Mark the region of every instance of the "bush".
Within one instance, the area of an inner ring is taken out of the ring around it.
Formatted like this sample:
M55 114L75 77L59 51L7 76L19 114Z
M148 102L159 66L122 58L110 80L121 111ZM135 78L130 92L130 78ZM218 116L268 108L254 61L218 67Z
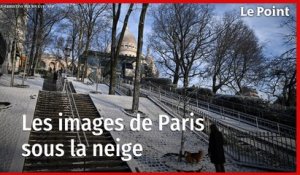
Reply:
M275 107L274 105L270 106L268 103L261 99L256 97L251 97L236 95L215 95L212 99L212 103L216 105L221 106L228 108L248 114L266 119L284 124L291 126L295 126L295 118L296 114L295 112L295 108L288 108L282 109L284 108Z
M207 101L208 99L209 98L213 96L214 95L212 91L211 90L211 89L199 87L188 87L187 89L187 93L188 97L195 98L196 98ZM181 95L185 94L184 93L184 88L177 88L176 91L178 93Z
M151 83L162 88L163 89L170 90L170 88L172 89L173 87L172 80L168 78L158 78L146 77L148 78L143 78L141 81L141 83L145 84L147 83Z

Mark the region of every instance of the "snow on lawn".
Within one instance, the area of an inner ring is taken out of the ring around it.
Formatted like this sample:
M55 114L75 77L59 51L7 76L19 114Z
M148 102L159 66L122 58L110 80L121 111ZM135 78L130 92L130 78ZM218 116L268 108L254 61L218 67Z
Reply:
M42 90L44 79L38 76L34 76L36 77L27 77L24 82L25 85L29 85L30 90L31 89L35 89ZM5 74L0 77L0 86L10 86L11 76L12 75L6 74ZM21 85L22 83L22 78L24 78L20 75L15 75L14 84L15 85Z
M29 138L29 132L22 131L22 115L25 114L27 115L27 127L31 122L33 117L38 95L38 89L21 88L11 87L6 87L0 86L0 102L9 102L10 106L0 109L0 146L0 155L1 159L0 164L0 171L12 171L17 172L22 171L24 162L24 157L21 156L22 152L22 144L27 143Z
M138 170L143 172L172 171L177 171L172 166L168 166L165 164L163 156L168 153L178 153L180 148L180 144L181 132L177 132L171 131L168 126L162 131L158 131L158 118L159 114L166 114L161 109L149 100L145 98L140 98L140 111L146 114L153 121L153 126L151 131L131 131L129 128L129 123L132 118L124 113L122 110L131 108L132 97L91 94L90 95L96 107L104 118L110 118L114 119L123 117L125 128L122 132L110 131L114 139L119 138L121 139L120 143L139 143L143 145L143 155L140 157L136 157L131 161L128 162L129 166L134 170L138 169ZM184 132L186 140L184 146L184 150L192 152L198 152L200 149L204 151L204 155L207 155L208 144L201 137L190 131ZM208 156L205 156L202 161L192 169L202 169L201 172L215 172L214 166L209 160ZM246 168L233 164L228 158L225 167L226 171L257 171L257 169Z
M96 85L95 83L93 84L86 78L84 82L84 83L80 81L77 81L76 78L72 77L68 77L68 81L72 81L73 86L74 86L76 92L79 93L88 94L92 91L96 91ZM105 84L98 84L98 91L99 91L103 94L108 94L109 90L109 87Z

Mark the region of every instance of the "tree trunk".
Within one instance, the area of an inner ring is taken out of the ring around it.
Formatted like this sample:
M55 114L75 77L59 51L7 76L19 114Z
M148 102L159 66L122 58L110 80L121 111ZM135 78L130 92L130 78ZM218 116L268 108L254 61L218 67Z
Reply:
M72 78L74 75L74 65L75 57L74 53L76 38L76 33L75 35L73 30L72 40L71 49L72 58L71 62L72 74Z
M83 32L83 28L82 21L81 19L80 22L79 27L80 25L78 39L77 55L78 60L77 63L77 80L79 80L81 70L80 61L79 63L79 58L81 53L80 53L82 45Z
M39 24L38 23L37 40L36 51L34 56L33 63L32 67L31 76L34 76L36 67L39 59L40 54L41 56L42 49L42 45L43 31L44 19L43 12L43 8L38 8L37 11L39 18L38 22Z
M187 96L188 80L189 82L188 77L188 73L185 73L184 78L183 86L184 90L183 99L184 104L183 105L183 119L187 118L186 117L187 110L186 109L188 104L187 101ZM184 146L184 140L185 140L184 136L184 132L182 129L181 138L180 150L179 155L179 161L182 161Z
M35 9L35 14L34 25L32 39L31 47L30 52L29 59L30 57L29 66L28 73L29 75L34 74L31 72L33 72L34 56L35 51L35 47L37 43L37 36L36 38L37 32L38 20L38 16L37 9Z
M296 76L296 72L295 70L291 78L288 80L287 97L285 105L288 106L296 105L295 102L295 92L296 92L295 88L296 80L295 82Z
M111 60L111 66L110 81L109 94L113 95L115 94L116 80L116 69L118 61L119 53L121 45L127 25L130 15L133 9L133 4L130 4L130 5L126 14L123 25L121 33L119 39L117 43L117 47L113 46L113 43L112 45L111 53L114 52L114 54L114 55ZM115 26L116 27L118 22L121 9L121 5L119 5L118 11L116 16L114 16L114 22L116 23ZM112 35L112 39L116 36L115 33L111 33L115 35L113 37ZM115 48L115 50L113 51L112 49Z
M14 79L15 65L16 52L17 46L17 39L16 41L17 36L16 35L13 43L13 48L11 57L12 61L11 59L12 63L12 68L11 79L10 86L13 87L14 85Z
M179 73L180 65L178 64L177 63L175 69L174 74L173 85L177 87L179 79Z
M92 23L88 28L87 40L86 42L84 54L84 60L85 58L84 64L82 78L82 82L84 82L84 78L88 77L87 76L87 69L88 69L87 65L88 55L88 51L90 44L92 33L93 27Z
M115 75L116 69L115 53L116 49L116 35L117 25L119 18L121 5L118 6L118 10L116 15L115 12L116 4L113 4L113 20L112 33L111 38L112 36L111 49L111 62L110 66L111 68L110 79L109 94L115 95L115 90L116 74Z
M142 10L140 16L139 26L138 33L138 44L137 48L136 67L135 73L134 88L133 97L132 108L132 112L137 114L139 106L140 86L141 74L140 75L141 63L141 59L143 43L143 42L144 22L147 9L149 4L143 4Z
M214 74L212 80L212 91L215 95L218 90L219 90L220 86L216 84L218 83L215 81L217 81L216 74Z
M215 91L216 81L216 74L213 74L212 79L212 91L214 92Z
M14 85L14 80L15 64L16 54L18 39L17 31L18 27L18 12L16 8L14 11L15 15L14 13L15 17L15 31L14 35L13 50L13 54L11 55L12 61L12 66L11 81L10 86L13 87Z

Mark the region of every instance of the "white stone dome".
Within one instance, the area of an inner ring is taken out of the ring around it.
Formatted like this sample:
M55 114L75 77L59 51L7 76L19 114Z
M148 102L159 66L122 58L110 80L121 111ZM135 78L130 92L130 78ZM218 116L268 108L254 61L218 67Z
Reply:
M125 31L123 39L121 45L120 51L120 55L125 55L129 56L136 57L137 48L137 44L135 36L131 33L128 27L129 26L127 26ZM120 32L117 37L117 41L118 40L120 36Z

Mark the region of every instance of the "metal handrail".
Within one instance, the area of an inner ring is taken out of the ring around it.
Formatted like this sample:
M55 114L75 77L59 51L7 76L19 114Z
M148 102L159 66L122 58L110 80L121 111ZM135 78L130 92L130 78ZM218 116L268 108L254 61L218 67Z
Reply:
M222 103L226 102L224 103L229 103L233 105L240 105L242 104L235 103L237 102L232 102L228 100L221 99L217 101L221 101ZM284 115L284 117L294 117L290 115L289 115L276 112L271 112L274 113L275 113L279 115ZM154 87L158 88L157 84L155 84L150 81L151 82L147 82L147 84L149 84ZM237 110L231 108L225 107L222 105L218 105L216 106L223 107L229 109L231 109L235 111L237 111ZM252 106L243 105L241 106L249 108L257 109L258 108L250 107ZM204 101L204 102L212 104L212 103L207 101L207 100L200 99L196 99L197 100ZM168 90L164 90L174 94L179 95L178 93L173 93L175 92ZM251 115L251 114L246 113L241 111L239 111L238 112L246 114ZM262 113L266 112L265 110L259 109L262 110ZM252 116L256 116L254 115L252 113ZM206 97L204 98L208 98L210 97ZM196 98L192 98L194 99ZM259 115L261 115L260 113Z
M216 123L226 138L227 142L227 146L225 146L225 152L239 164L244 165L272 170L283 171L294 171L295 167L295 140L291 139L291 137L286 137L279 134L266 131L249 131L239 126L232 126L221 122L212 117L210 111L191 105L190 104L188 111L194 111L194 117L203 117L205 125L209 126L211 122ZM158 105L164 108L171 113L174 111L175 118L177 114L182 116L183 110L182 105L178 104L180 100L165 92L161 92L160 89L156 89L149 86L145 87L141 87L141 92L149 97L149 99L155 102L162 103ZM210 132L209 127L205 127L202 133L201 131L201 136L197 133L195 133L206 140L207 140ZM132 87L125 84L121 84L116 88L128 89L132 89ZM256 150L253 152L248 150ZM163 107L165 103L167 105Z
M295 139L295 128L291 127L287 125L276 122L258 117L241 112L234 110L229 108L223 107L213 104L199 100L190 99L190 101L189 106L204 109L214 113L234 119L238 119L240 121L256 127L259 128L264 129L281 134L288 134L289 136L293 136ZM176 94L172 92L169 92L158 87L154 85L152 84L154 83L148 83L151 85L145 86L141 86L141 89L143 89L147 91L154 92L152 95L166 96L167 97L172 99L177 100L182 98L180 94ZM121 82L127 84L132 85L132 81L126 80ZM160 90L155 90L158 89Z
M70 97L69 99L69 93L68 89L65 89L66 91L66 95L67 95L70 106L72 117L74 120L75 118L75 117L72 104L71 99ZM78 136L79 143L82 143L80 138L79 131L75 132L77 133L77 138ZM66 81L64 84L64 88L65 88Z
M79 114L77 106L73 95L72 90L70 86L70 84L69 84L67 79L65 79L65 83L66 91L70 104L72 113L73 115L72 101L74 105L74 106L77 116L79 119L80 125L82 125L81 118ZM85 140L86 144L89 148L89 143L87 137L84 130L83 132L82 130ZM73 117L74 119L74 114ZM70 98L69 96L70 94Z

